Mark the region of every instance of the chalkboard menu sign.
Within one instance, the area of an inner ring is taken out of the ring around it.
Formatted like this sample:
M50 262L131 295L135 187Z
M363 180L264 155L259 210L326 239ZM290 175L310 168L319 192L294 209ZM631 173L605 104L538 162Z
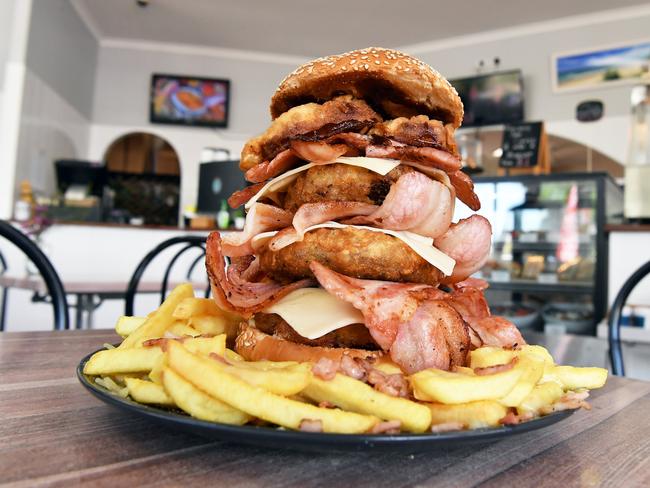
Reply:
M527 123L515 124L505 126L503 134L502 149L502 155L499 162L499 166L503 168L531 168L537 166L543 151L544 133L543 122L531 122Z

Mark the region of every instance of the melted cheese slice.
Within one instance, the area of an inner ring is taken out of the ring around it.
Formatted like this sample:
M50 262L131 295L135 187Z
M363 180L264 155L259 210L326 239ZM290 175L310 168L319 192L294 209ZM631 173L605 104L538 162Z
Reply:
M309 169L315 166L323 166L323 164L318 164L310 163L286 172L272 179L263 186L245 205L246 210L250 209L259 199L268 194L282 190L296 179L300 173ZM384 176L400 164L399 160L362 157L340 157L328 164L341 163L364 168L372 171Z
M267 313L274 313L279 315L299 334L308 339L316 339L345 326L357 323L365 323L361 312L348 303L337 298L321 288L303 288L292 292L263 311Z
M438 249L433 246L433 239L410 232L406 231L396 231L365 226L360 226L346 225L334 222L328 222L312 226L306 229L305 233L320 228L329 228L342 229L348 227L357 228L382 233L396 237L405 243L415 252L432 265L439 269L448 277L452 274L455 264L455 260ZM251 243L254 249L260 247L263 243L277 234L277 230L258 234L252 239Z

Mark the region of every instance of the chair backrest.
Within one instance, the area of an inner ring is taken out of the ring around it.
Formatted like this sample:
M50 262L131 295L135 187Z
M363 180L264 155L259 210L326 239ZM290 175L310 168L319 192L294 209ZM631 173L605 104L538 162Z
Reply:
M183 254L191 249L200 249L201 251L197 257L192 261L186 273L186 279L190 282L192 273L198 264L203 261L205 254L205 247L206 237L198 235L185 235L171 238L162 242L149 252L142 260L137 267L130 279L125 296L125 315L130 316L134 314L134 301L138 286L145 271L151 262L160 254L167 249L173 246L184 244L173 256L170 260L166 268L161 282L160 299L160 303L163 302L167 294L172 269L178 260ZM205 296L208 297L210 292L209 284L206 272L206 287Z
M622 312L628 297L637 284L646 276L650 273L650 260L638 269L628 278L619 291L614 301L609 315L608 326L608 336L610 360L612 365L612 371L614 375L621 376L625 375L623 356L622 352L620 335L621 319Z
M0 220L0 236L8 240L24 253L35 265L44 281L53 307L54 319L54 328L57 330L69 329L69 320L68 309L65 291L62 283L55 269L50 261L37 245L27 236L4 220ZM2 264L6 270L6 264L4 261Z

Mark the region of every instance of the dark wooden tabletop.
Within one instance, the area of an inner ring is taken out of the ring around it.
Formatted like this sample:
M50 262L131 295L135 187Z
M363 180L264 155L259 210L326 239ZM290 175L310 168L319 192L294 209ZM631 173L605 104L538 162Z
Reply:
M592 411L580 411L558 424L491 444L411 454L373 452L320 454L262 449L212 441L167 429L136 417L126 415L96 400L78 384L74 372L79 359L106 342L115 342L119 339L110 331L89 330L83 331L13 333L0 333L0 485L25 486L192 486L323 486L329 488L343 486L401 487L406 486L554 486L650 486L650 383L620 378L610 378L606 387L592 393Z

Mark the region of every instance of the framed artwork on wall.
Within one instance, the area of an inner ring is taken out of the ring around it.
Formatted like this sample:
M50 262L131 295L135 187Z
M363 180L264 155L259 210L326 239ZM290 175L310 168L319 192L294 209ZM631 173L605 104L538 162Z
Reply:
M565 92L607 87L624 84L643 83L650 83L650 39L649 40L635 41L585 50L560 53L554 54L551 59L553 92Z

